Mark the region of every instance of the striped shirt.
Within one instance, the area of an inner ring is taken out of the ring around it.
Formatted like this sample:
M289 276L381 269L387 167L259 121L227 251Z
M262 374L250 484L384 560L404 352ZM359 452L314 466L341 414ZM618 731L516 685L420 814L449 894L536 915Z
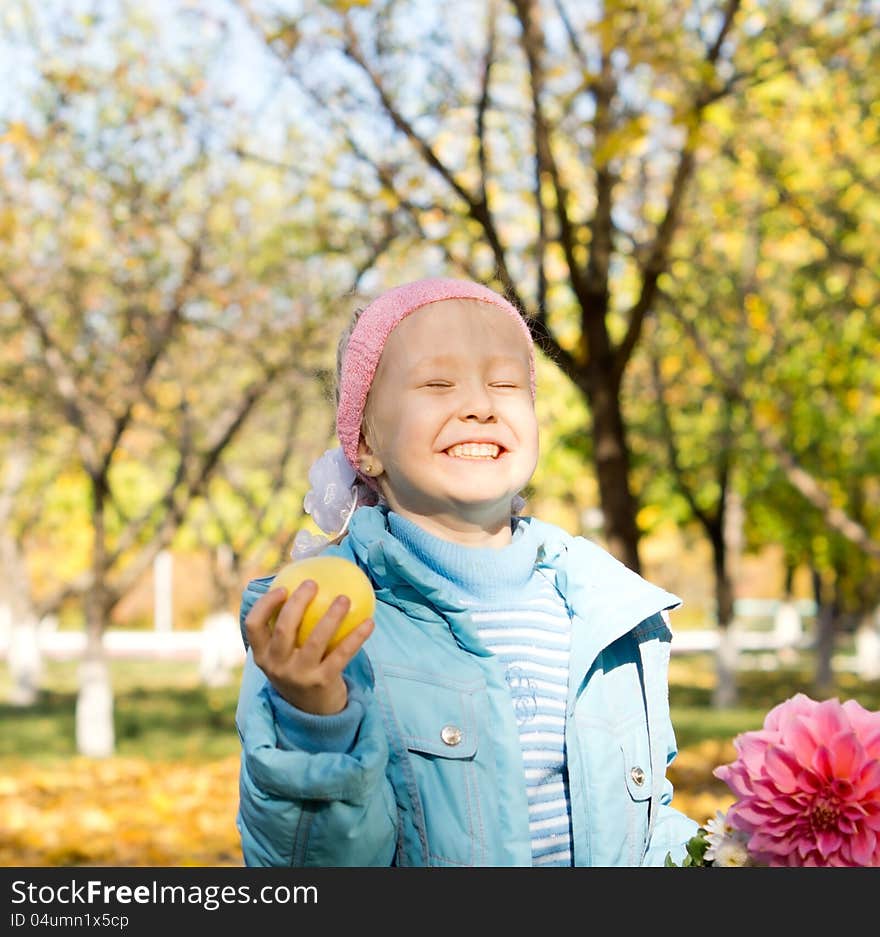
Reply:
M570 651L570 620L566 605L554 583L535 566L538 544L525 523L517 525L510 545L500 549L466 547L435 537L393 512L389 512L389 530L422 562L445 577L456 589L463 607L467 608L481 640L503 666L519 731L528 800L533 865L572 865L570 810L565 757L564 734Z

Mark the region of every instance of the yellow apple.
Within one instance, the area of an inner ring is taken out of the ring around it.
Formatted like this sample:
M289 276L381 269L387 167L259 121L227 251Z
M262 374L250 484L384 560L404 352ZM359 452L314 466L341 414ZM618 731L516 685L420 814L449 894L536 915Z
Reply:
M304 580L311 579L319 586L317 593L305 610L295 641L300 647L337 596L346 595L352 604L327 646L330 651L346 636L364 620L373 616L375 608L375 595L370 580L356 563L338 556L319 556L299 560L286 564L274 577L271 588L282 586L286 588L289 596ZM274 626L276 615L269 622L270 628Z

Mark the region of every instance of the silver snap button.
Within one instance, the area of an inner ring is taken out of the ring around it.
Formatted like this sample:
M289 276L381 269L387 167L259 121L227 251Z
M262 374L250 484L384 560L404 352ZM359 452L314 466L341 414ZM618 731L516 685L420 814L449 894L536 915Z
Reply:
M457 745L461 742L463 735L461 729L453 725L445 725L440 732L440 736L443 742L451 747Z
M644 771L640 766L636 766L631 769L630 775L633 781L637 786L641 786L644 784L646 776Z

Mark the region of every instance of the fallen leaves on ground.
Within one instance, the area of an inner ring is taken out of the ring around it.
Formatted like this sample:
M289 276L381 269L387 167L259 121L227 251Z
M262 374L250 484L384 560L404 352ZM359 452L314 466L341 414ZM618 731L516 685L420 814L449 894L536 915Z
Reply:
M725 784L713 776L713 769L719 765L732 761L736 755L732 742L710 739L681 750L667 772L674 788L674 797L672 805L702 825L719 810L725 811L734 801L734 796Z
M235 817L238 805L238 757L197 764L168 763L115 757L103 760L76 758L47 767L27 763L0 771L0 866L60 866L83 865L132 866L241 866L242 862Z
M49 767L24 763L0 772L0 866L240 866L242 862L235 818L238 805L238 757L197 764L161 763L140 759L114 758L103 760L76 758ZM726 809L733 799L725 785L712 776L713 767L734 759L732 744L708 741L682 750L669 770L675 793L673 805L701 824L719 809Z

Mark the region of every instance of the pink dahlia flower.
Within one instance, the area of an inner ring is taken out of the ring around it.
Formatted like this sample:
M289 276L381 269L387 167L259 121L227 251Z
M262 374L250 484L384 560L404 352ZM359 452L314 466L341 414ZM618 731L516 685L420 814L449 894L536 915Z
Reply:
M726 815L731 826L749 834L748 849L755 862L769 866L838 866L849 867L880 866L880 712L870 712L851 699L842 704L836 699L818 702L798 693L768 712L762 730L741 733L733 742L739 757L734 762L717 767L714 772L738 798Z

